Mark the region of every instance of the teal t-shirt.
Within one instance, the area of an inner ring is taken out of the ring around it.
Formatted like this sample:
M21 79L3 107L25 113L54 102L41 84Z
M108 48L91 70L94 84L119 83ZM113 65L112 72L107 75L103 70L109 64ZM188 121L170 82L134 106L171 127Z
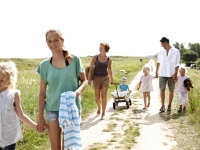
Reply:
M122 91L127 91L129 87L128 88L128 84L120 84L120 86L119 86Z
M40 75L40 76L45 83L46 85L47 83L46 98L45 109L49 111L59 111L61 93L68 91L75 91L79 86L79 82L78 78L79 74L84 72L84 69L81 61L79 57L75 56L74 55L73 59L69 65L64 68L56 68L50 63L50 59L47 59L41 62L37 70L37 71ZM79 96L76 100L76 104L78 108L80 115L81 109L81 100Z

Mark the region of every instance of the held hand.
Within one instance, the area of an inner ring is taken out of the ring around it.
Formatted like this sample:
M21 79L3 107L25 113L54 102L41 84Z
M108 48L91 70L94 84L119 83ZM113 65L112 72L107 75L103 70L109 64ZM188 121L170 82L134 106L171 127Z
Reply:
M157 71L154 78L158 78L158 74Z
M45 130L48 126L46 123L47 122L43 119L45 118L43 118L39 120L37 124L37 128L36 126L38 132L44 132Z
M176 73L172 75L173 80L176 81L177 81L177 74Z

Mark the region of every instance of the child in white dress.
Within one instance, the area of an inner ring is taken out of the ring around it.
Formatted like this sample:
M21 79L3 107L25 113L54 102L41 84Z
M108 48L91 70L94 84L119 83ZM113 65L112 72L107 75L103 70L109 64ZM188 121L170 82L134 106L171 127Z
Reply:
M183 109L185 112L186 108L186 107L188 103L188 91L186 87L184 85L184 80L186 79L190 79L189 76L186 75L186 67L182 66L180 66L179 69L179 74L181 74L177 76L178 83L177 88L178 96L180 107L179 106L178 112L181 112Z
M0 62L0 115L1 113L0 120L0 150L15 150L16 148L16 143L23 138L22 131L20 125L19 119L30 126L36 130L36 123L29 118L25 113L24 115L20 102L20 91L15 89L15 85L17 80L17 70L15 64L12 62Z
M143 74L140 79L139 85L137 89L139 90L140 89L140 85L143 93L144 104L144 108L142 109L146 110L150 105L150 98L151 100L150 92L153 91L152 79L155 77L152 75L150 75L150 67L148 66L144 66L143 69ZM148 100L148 105L147 102L147 98Z

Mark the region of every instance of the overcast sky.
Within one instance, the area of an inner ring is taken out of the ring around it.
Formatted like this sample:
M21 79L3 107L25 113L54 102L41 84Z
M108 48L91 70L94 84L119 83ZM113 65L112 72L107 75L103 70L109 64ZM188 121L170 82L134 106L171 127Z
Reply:
M167 36L172 44L176 42L185 43L187 48L188 43L200 42L200 0L70 0L33 0L0 0L0 57L26 57L30 58L41 57L47 57L51 55L50 51L46 45L45 38L45 33L48 29L55 28L60 30L63 32L65 40L65 47L72 53L81 56L93 55L98 53L99 45L100 42L108 42L111 47L109 55L124 55L128 56L151 55L156 54L161 48L159 41L162 36Z

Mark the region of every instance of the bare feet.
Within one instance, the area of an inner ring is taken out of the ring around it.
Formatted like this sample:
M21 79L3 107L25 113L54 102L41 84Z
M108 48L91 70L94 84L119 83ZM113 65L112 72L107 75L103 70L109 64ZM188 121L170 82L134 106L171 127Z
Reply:
M103 120L105 115L106 114L102 113L101 120Z
M97 115L100 115L101 111L101 106L97 111Z
M148 107L144 107L143 110L146 110L147 108Z

